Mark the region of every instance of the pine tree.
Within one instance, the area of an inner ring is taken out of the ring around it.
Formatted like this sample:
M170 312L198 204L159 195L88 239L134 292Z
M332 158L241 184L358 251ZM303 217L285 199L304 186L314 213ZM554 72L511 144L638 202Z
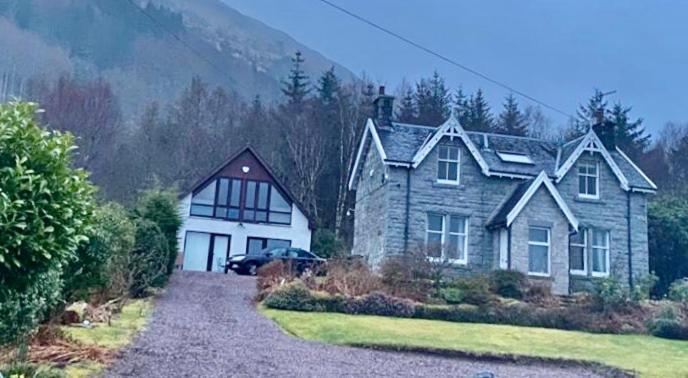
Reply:
M416 85L416 91L414 96L415 106L417 113L417 122L421 124L436 126L444 122L448 117L450 113L450 107L451 97L445 85L444 79L435 71L431 79L421 79Z
M318 87L317 85L318 98L323 106L328 106L334 103L338 92L340 89L340 79L336 75L334 71L334 67L331 67L330 69L324 72L322 76L318 80Z
M611 121L615 129L615 137L617 146L633 159L638 159L645 151L648 147L650 142L650 137L646 132L642 124L643 120L639 118L634 121L629 120L629 114L632 108L623 106L618 102L606 114L608 121Z
M404 94L402 99L398 110L396 113L396 118L399 122L406 123L417 123L417 114L414 99L414 93L412 89L408 88Z
M494 122L489 105L485 99L482 90L478 88L478 91L468 99L467 106L466 122L464 125L465 130L488 132L492 131Z
M528 134L528 121L526 115L522 113L518 106L518 104L512 93L508 95L503 105L503 109L499 116L499 120L497 126L497 131L510 135L525 136Z
M466 125L469 120L468 117L468 113L469 105L468 100L460 86L456 91L454 98L454 114L457 119L462 126Z
M604 99L604 94L600 91L596 89L595 92L586 105L581 105L577 112L577 118L575 122L575 127L577 135L582 135L588 132L592 126L597 123L602 122L605 115L608 103Z
M287 97L289 106L301 109L302 106L306 97L311 92L308 76L306 76L301 66L304 60L300 51L297 51L292 59L293 66L286 81L283 81L282 93Z

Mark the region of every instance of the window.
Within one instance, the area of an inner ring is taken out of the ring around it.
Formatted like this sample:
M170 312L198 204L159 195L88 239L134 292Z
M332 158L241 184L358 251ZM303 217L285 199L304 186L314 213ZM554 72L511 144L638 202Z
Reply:
M271 250L277 248L291 248L291 240L273 239L254 237L248 237L247 240L247 255L256 255L260 254L264 250Z
M585 198L592 198L596 199L599 198L599 167L597 162L589 161L584 161L578 164L579 193L579 196Z
M580 229L578 233L570 236L569 249L570 266L569 266L571 274L585 275L587 272L587 231L584 229Z
M531 158L524 154L512 152L496 151L497 155L502 161L507 162L523 164L534 164Z
M592 275L600 277L609 276L610 254L610 238L609 231L593 229L592 232Z
M438 182L440 183L459 184L460 156L459 147L439 145L439 151L438 165Z
M529 274L537 276L550 276L550 229L537 227L529 227L529 240L528 244L529 252Z
M428 214L428 221L426 233L426 244L428 256L433 259L444 261L445 260L455 263L461 263L465 264L467 261L467 239L468 219L465 217L454 215Z
M192 196L190 215L196 216L211 217L238 221L239 220L258 223L290 224L292 207L276 187L267 182L263 182L230 178L220 178L211 182L204 188ZM245 192L242 197L242 187Z

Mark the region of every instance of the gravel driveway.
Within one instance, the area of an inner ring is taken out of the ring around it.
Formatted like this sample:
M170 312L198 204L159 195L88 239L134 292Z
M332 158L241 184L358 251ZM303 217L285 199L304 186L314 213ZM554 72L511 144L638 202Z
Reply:
M471 377L480 372L492 372L498 377L591 377L596 375L585 370L538 365L521 365L479 361L406 353L396 353L327 345L298 339L285 334L275 325L256 311L251 301L255 284L253 278L213 273L179 272L173 276L166 292L157 300L156 307L148 326L105 375L109 377L189 377L268 376L291 377L367 377L436 376Z

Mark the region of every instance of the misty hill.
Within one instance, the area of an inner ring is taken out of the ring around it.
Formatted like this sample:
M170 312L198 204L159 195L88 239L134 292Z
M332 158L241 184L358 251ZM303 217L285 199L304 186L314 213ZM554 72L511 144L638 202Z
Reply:
M304 68L310 76L316 76L334 65L338 75L346 80L355 77L352 73L288 36L236 11L218 0L134 0L134 5L128 0L0 0L0 101L10 96L23 96L30 79L40 77L51 79L63 74L86 79L101 76L111 83L125 113L131 115L140 111L143 105L152 101L166 102L176 97L196 74L211 85L223 85L247 99L259 94L266 102L276 100L280 94L280 80L288 73L294 51L301 50L306 60ZM145 14L134 6L142 7Z

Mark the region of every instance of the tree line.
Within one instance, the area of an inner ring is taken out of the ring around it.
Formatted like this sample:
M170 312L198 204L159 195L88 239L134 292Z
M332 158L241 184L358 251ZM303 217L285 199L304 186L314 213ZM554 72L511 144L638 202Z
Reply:
M127 123L109 84L103 80L83 82L67 76L53 82L34 80L29 86L30 98L41 104L43 121L53 128L73 132L78 138L79 149L76 164L92 172L92 180L102 188L100 196L130 204L142 189L159 185L183 191L233 152L246 145L251 145L271 164L316 221L321 232L315 238L322 242L345 246L352 240L352 218L346 214L355 204L347 186L350 170L366 119L372 115L372 102L375 96L374 84L368 79L343 83L333 68L314 78L308 77L303 70L303 57L297 52L292 59L292 69L282 82L283 99L278 103L266 103L258 96L247 102L231 89L212 86L195 77L173 103L165 105L152 101L132 124ZM652 199L658 203L666 198L684 201L688 179L688 125L668 123L653 140L644 127L642 118L632 117L632 107L619 103L609 104L601 92L596 91L586 103L580 105L575 118L564 125L557 125L537 106L520 104L513 94L506 95L499 111L493 111L482 89L467 94L461 87L451 90L442 76L435 72L411 85L402 82L396 94L395 119L400 122L439 125L453 113L467 130L501 133L560 141L569 140L585 133L592 125L600 122L615 128L617 144L659 185L659 195Z

